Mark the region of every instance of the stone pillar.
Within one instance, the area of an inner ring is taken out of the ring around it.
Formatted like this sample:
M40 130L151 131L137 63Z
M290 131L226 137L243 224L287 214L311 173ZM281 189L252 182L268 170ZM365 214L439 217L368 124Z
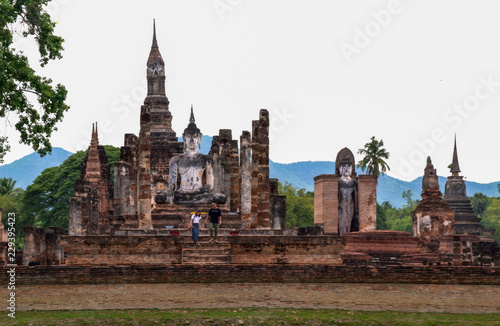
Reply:
M251 180L251 136L249 131L243 131L240 137L240 179L241 189L240 194L241 202L241 206L242 228L248 228L251 222L251 191L252 187Z
M74 197L70 199L69 204L69 235L74 236L79 236L83 235L82 232L82 218L81 201L81 197Z
M223 175L221 165L221 161L220 157L221 151L220 144L218 136L214 136L212 140L212 145L209 153L212 157L213 161L213 168L214 182L213 189L214 193L223 193Z
M27 266L32 256L36 256L35 237L35 228L32 226L25 226L24 229L24 237L23 258L23 265Z
M63 231L61 228L55 227L51 227L48 229L52 230L53 234L53 247L51 248L52 254L52 264L55 265L60 265L63 263L64 257L64 252L60 242L61 242L61 235Z
M376 217L377 203L376 199L377 181L377 177L370 175L358 175L358 196L359 218L359 231L376 231Z
M125 134L125 146L121 147L120 160L129 163L129 175L130 193L129 197L130 209L130 215L134 215L137 214L137 191L138 193L137 184L137 162L136 158L138 143L138 137L132 134Z
M35 228L34 236L35 242L35 255L37 259L40 263L40 265L47 265L47 254L46 233L46 229L40 228Z
M151 116L150 107L144 104L141 108L141 126L138 149L137 172L138 182L137 180L138 188L138 209L139 229L153 229L151 213L151 177L150 158L151 154L150 145L150 130Z
M231 212L237 212L240 208L241 204L240 199L240 180L239 163L238 144L237 140L231 140L230 163L230 200L229 204Z
M269 219L270 215L269 196L270 191L269 178L269 112L262 108L259 113L259 120L253 121L252 126L252 195L252 217L255 221L255 227L263 227L267 228L270 226Z
M131 210L130 195L130 176L129 178L130 164L124 161L120 161L115 163L114 176L114 193L113 206L114 210L113 212L114 216L120 216L132 214Z
M325 234L339 234L338 219L338 175L327 175L325 174L314 177L315 184L314 193L314 224L323 224Z

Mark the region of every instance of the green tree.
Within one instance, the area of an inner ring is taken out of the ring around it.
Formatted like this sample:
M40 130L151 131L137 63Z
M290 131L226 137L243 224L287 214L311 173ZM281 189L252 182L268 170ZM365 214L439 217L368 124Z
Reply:
M498 190L500 193L500 183L498 184L497 185Z
M414 200L411 195L413 195L411 190L407 190L402 193L402 198L406 199L406 204L401 208L397 208L393 207L390 203L386 201L381 204L383 205L377 205L377 229L384 230L389 230L410 232L411 233L413 229L411 216L411 212L415 209L419 202L418 200ZM379 216L385 217L385 223L379 226Z
M486 228L495 230L493 236L496 241L500 243L500 198L491 198L489 204L484 212L481 217L481 224Z
M14 192L16 188L15 189L16 180L12 180L12 178L7 178L3 177L5 178L0 178L0 196L3 195L9 195Z
M485 195L482 193L475 193L473 197L470 197L471 203L472 206L475 214L479 216L482 216L490 203L490 198L489 198Z
M418 203L419 201L413 199L413 194L410 188L409 190L403 191L402 196L402 198L406 200L406 204L405 207L408 207L414 209Z
M29 145L42 156L51 152L52 148L49 140L53 131L57 130L56 123L62 120L64 112L68 110L69 106L65 104L67 92L63 85L58 84L54 87L51 79L38 75L30 65L26 56L15 45L15 39L22 37L28 39L34 38L38 46L40 66L44 67L50 60L62 58L62 44L64 40L58 36L54 35L55 24L44 8L51 0L1 0L0 6L0 119L18 118L15 127L20 134L20 142ZM7 136L0 136L0 163L3 163L3 158L6 152L10 151ZM36 106L31 102L32 97L36 97Z
M388 228L387 222L386 209L381 205L377 203L377 212L376 229L379 230L387 230Z
M80 168L84 158L86 151L80 151L66 159L60 166L46 169L36 178L32 184L27 187L23 197L23 217L24 215L23 225L32 225L38 227L46 227L55 226L68 229L69 215L69 199L74 196L76 179L80 177ZM119 160L120 153L120 149L115 147L106 145L104 148L109 160L108 164L113 168L113 164Z
M303 188L301 189L294 188L290 182L286 182L283 185L280 181L278 190L280 195L286 195L287 199L286 228L310 226L314 224L314 193Z
M23 234L18 226L18 221L23 218L21 214L22 208L22 201L23 189L19 188L15 188L16 181L9 178L0 178L0 209L3 211L2 216L2 222L4 226L7 226L8 218L13 217L15 218L16 224L14 225L16 233L15 242L17 247L20 248L22 245L22 237L19 235Z
M378 177L380 173L384 174L387 170L391 170L385 160L389 159L389 153L383 148L384 144L383 140L377 141L373 135L369 143L365 143L364 148L358 150L358 154L365 156L358 162L358 167L363 171L367 170L367 173Z

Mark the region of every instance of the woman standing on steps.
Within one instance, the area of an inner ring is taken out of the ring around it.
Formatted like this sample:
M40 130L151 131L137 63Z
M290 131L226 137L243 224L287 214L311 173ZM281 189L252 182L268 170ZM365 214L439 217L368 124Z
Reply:
M202 217L201 218L201 213L200 211L196 211L191 217L190 227L192 230L192 237L195 244L195 245L200 246L201 246L199 242L199 235L200 231L199 226L199 222Z

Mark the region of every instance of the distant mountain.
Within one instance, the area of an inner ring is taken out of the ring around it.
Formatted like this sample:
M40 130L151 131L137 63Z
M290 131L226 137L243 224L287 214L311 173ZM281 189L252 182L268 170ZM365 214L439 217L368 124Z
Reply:
M33 182L34 179L44 170L49 167L58 166L66 160L72 153L61 148L56 147L52 149L52 154L41 157L35 152L11 163L0 166L0 178L6 177L10 177L14 180L17 180L16 187L20 187L24 189Z
M73 154L61 148L54 148L52 155L48 155L40 159L39 154L33 153L9 164L0 166L0 177L10 177L17 181L16 186L20 187L25 189L45 169L51 167L60 165L68 157ZM314 177L323 174L333 174L335 165L333 161L308 161L286 164L270 161L270 178L277 178L282 182L288 181L295 187L299 189L304 188L309 191L314 191ZM377 201L381 203L388 200L394 207L401 207L406 203L402 196L403 191L410 189L412 191L414 199L420 199L422 176L410 182L400 180L387 175L379 177L377 193ZM465 181L467 189L467 194L471 196L478 192L481 192L488 196L493 197L499 196L497 188L498 182L483 184L475 182ZM204 136L202 140L200 152L206 154L208 153L211 146L212 137ZM446 180L446 177L439 177L440 188L443 193ZM355 169L358 174L364 174L359 169ZM179 141L183 140L179 137Z
M296 188L304 188L309 191L314 191L314 177L323 174L334 174L335 164L333 161L309 161L292 163L288 164L277 163L270 161L270 178L277 178L282 182L288 181ZM410 182L400 180L387 175L379 177L377 191L377 202L382 203L387 200L395 207L401 207L406 203L401 194L408 189L412 191L414 199L421 199L420 194L422 190L422 176ZM492 182L487 184L483 184L475 182L465 181L468 196L472 196L476 193L480 192L490 197L498 197L499 194L497 186L500 182ZM445 185L447 178L439 176L440 191L444 193ZM358 175L364 173L356 168Z

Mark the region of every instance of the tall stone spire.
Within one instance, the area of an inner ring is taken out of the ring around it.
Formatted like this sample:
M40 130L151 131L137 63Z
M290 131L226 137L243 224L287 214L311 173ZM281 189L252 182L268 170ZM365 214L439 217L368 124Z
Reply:
M165 95L165 65L159 50L156 35L155 21L153 24L153 39L151 48L147 64L148 93L148 96L153 95Z
M456 135L455 133L454 145L453 158L451 167L450 171L452 174L452 176L458 176L461 171L459 165L457 152L456 139Z
M169 174L169 162L170 158L183 151L183 143L179 142L175 132L172 128L172 115L169 109L169 101L166 95L165 88L165 64L160 53L156 31L156 25L154 20L153 25L153 34L152 43L147 63L147 96L141 109L141 130L140 134L145 136L141 141L149 146L150 168L153 183Z
M91 142L87 153L86 164L85 177L88 181L93 182L98 182L101 177L101 163L99 157L99 151L98 149L99 145L97 129L97 122L92 124L92 129Z
M445 188L444 200L448 202L451 207L455 212L455 234L461 234L476 235L483 239L493 240L492 239L493 230L485 229L480 223L481 219L475 215L470 200L467 196L466 187L463 177L459 175L460 170L458 160L456 141L456 135L455 137L453 159L450 171L452 175L448 177Z

